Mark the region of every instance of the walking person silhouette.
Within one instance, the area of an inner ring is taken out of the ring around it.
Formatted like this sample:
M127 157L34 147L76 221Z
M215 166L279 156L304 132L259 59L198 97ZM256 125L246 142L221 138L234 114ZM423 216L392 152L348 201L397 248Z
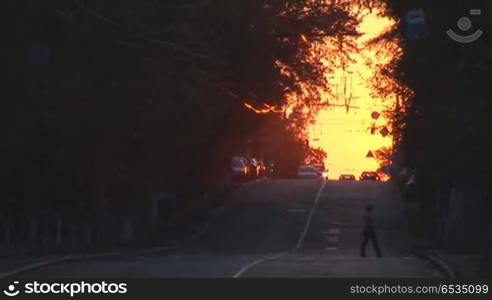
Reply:
M373 212L374 208L371 204L365 207L364 225L363 238L360 250L360 257L366 257L365 249L369 241L371 241L378 257L383 257L379 247L375 230L374 225L374 217Z

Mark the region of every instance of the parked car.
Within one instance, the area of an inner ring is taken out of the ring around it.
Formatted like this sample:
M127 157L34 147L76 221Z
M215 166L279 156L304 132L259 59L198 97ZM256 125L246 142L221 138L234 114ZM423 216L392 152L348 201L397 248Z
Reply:
M339 176L339 180L342 181L355 181L356 179L354 175L350 174L343 174Z
M318 170L314 167L312 166L302 165L304 166L300 166L298 170L298 178L318 178L322 177L322 176Z
M260 166L260 176L266 176L267 174L267 169L265 163L264 164L263 160L258 160L258 162Z
M249 169L245 160L240 157L233 157L231 161L231 166L233 173L234 176L239 179L243 179L249 176Z
M362 181L368 180L379 181L380 181L380 179L379 175L375 172L370 171L366 171L362 173L359 179Z
M261 166L259 162L256 158L251 158L249 161L250 169L252 178L253 177L259 177L260 175L261 170Z
M322 177L326 179L328 179L328 172L325 167L324 165L316 164L317 165L312 165L312 167L314 167L319 173L321 178Z
M239 161L243 162L244 165L249 168L249 160L245 157L240 156L236 156L231 159L233 160Z

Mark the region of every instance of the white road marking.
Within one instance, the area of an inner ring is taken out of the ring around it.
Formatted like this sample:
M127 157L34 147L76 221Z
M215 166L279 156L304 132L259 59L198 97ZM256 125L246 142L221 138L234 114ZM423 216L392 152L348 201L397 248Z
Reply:
M304 241L306 235L309 229L311 222L313 216L317 208L320 197L326 185L326 181L323 181L323 183L318 192L316 196L314 204L309 215L303 231L299 240L296 246L293 250L295 251L299 249Z
M328 242L330 242L334 243L339 241L339 237L337 236L329 236L327 239Z
M289 213L303 213L307 210L288 210Z
M313 261L317 260L313 257L302 257L298 259L301 261Z
M290 252L283 252L278 254L260 259L250 263L242 267L238 272L233 275L233 278L238 278L240 277L251 268L266 261L273 260L281 257L289 253Z
M338 249L338 247L326 247L325 250L328 251L334 251Z
M317 194L312 208L309 215L302 233L300 237L298 242L294 248L289 251L284 252L280 253L260 259L254 261L244 266L237 272L231 278L239 278L246 272L253 267L267 261L274 260L284 256L290 253L294 252L300 248L302 244L309 229L313 215L316 210L321 195L326 185L327 181L323 181L323 182Z
M335 221L331 221L330 224L336 226L342 226L349 225L349 223L344 223Z
M331 228L333 229L329 229L328 234L336 235L341 233L341 230L337 228Z

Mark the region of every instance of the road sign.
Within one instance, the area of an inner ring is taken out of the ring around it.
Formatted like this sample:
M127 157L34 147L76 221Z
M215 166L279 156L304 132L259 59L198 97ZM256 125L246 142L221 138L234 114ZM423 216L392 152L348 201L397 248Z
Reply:
M406 24L407 30L406 35L408 39L413 40L418 40L423 38L427 36L428 31L427 26L427 22L425 14L423 9L417 9L415 10L411 10L407 12L406 17Z
M369 151L367 155L366 154L366 158L374 158L374 156L372 152L373 151Z
M380 134L384 137L388 136L390 132L387 128L388 127L384 127L380 132Z
M374 135L376 131L376 129L377 129L375 124L374 123L371 127L371 135Z

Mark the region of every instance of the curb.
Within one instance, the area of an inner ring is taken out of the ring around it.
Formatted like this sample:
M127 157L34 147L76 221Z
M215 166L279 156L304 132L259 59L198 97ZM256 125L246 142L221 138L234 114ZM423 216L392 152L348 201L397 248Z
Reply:
M457 273L443 260L438 256L436 254L430 253L423 251L417 250L413 250L414 254L429 261L430 262L435 266L448 278L457 278L459 277Z
M436 255L428 252L416 249L411 250L415 256L419 257L428 261L432 264L442 273L448 278L458 278L457 274L446 262ZM410 237L408 227L408 221L405 212L404 206L403 204L404 200L400 192L402 191L395 185L398 195L400 205L400 209L404 219L403 223L405 236L407 241L410 245Z
M87 260L103 258L116 257L123 256L122 253L110 252L112 253L105 253L89 255L69 255L50 259L46 260L36 263L23 266L6 272L0 273L0 279L5 279L31 271L36 270L41 268L58 264L63 263L82 260Z
M40 269L44 267L53 266L59 264L78 261L85 261L109 258L127 258L131 256L137 257L153 255L177 249L187 244L196 237L204 232L208 226L204 226L197 234L189 238L190 239L179 244L170 246L164 246L146 249L133 254L130 254L126 252L113 252L93 254L68 255L49 259L36 263L26 265L6 272L0 273L0 280L5 279L28 272Z

